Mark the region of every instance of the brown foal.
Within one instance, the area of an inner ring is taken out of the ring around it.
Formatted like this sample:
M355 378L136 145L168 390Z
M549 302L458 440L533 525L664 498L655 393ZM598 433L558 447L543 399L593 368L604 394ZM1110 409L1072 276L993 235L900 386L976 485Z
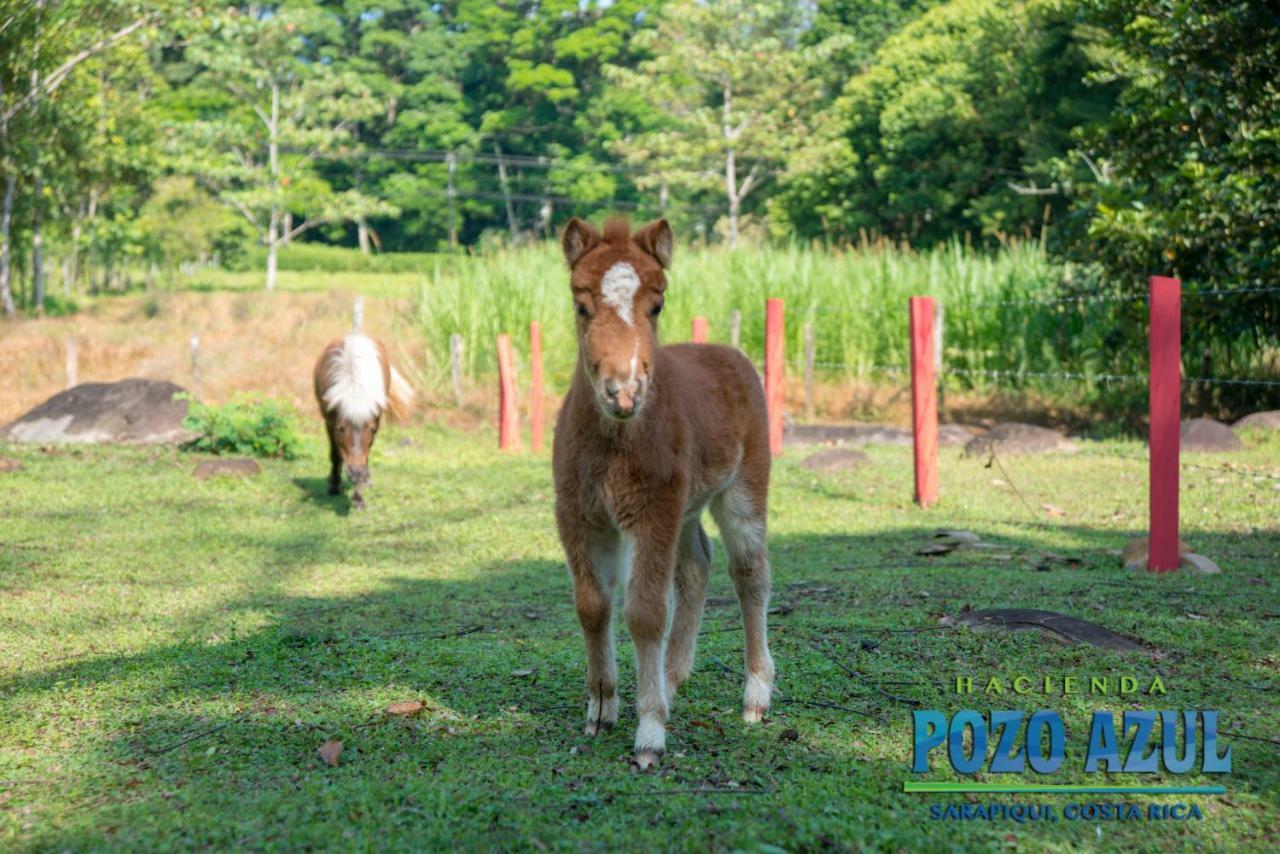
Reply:
M709 508L722 535L746 633L745 721L758 723L769 706L775 672L767 643L766 613L771 588L766 550L767 490L771 464L764 394L754 366L736 349L714 345L658 346L658 325L672 252L672 232L664 219L631 234L625 221L609 221L602 234L575 217L567 226L561 243L570 269L579 345L579 361L557 423L553 453L558 528L573 579L575 604L587 646L588 735L617 724L617 684L612 616L616 588L624 590L623 613L636 649L638 723L633 759L641 769L656 765L665 747L665 726L674 693L691 673L711 561L711 544L700 522L703 510Z
M383 343L362 335L353 334L329 343L316 364L313 378L316 398L325 421L330 447L329 494L335 495L340 493L344 466L353 484L351 502L356 509L364 509L363 489L370 481L368 466L369 453L385 412L403 421L414 396L412 388L390 363Z

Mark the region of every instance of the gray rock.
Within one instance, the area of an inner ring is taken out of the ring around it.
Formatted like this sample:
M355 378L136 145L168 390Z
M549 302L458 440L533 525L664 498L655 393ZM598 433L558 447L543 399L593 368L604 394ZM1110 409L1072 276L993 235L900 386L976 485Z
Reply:
M0 430L0 439L16 442L40 444L75 443L161 443L186 441L192 434L181 426L188 409L187 402L172 399L184 389L174 383L141 379L129 379L114 383L85 383L57 394Z
M840 471L858 468L869 463L871 459L862 451L846 448L832 448L814 454L808 457L800 463L801 467L818 472Z
M240 477L247 477L259 474L262 470L260 465L257 461L250 458L219 458L201 462L196 468L193 473L197 479L204 480L219 476Z
M1183 421L1180 428L1180 449L1185 452L1231 452L1243 450L1244 446L1231 427L1207 418L1197 418Z
M787 428L784 433L784 443L795 445L842 444L852 446L860 446L870 444L901 445L910 445L912 441L911 431L899 427L876 425L794 425Z
M1254 429L1280 430L1280 410L1271 410L1252 413L1241 418L1232 424L1232 428L1236 431Z
M1038 631L1052 639L1067 644L1087 644L1124 653L1143 652L1143 647L1131 639L1097 624L1059 613L1032 609L1011 608L964 612L947 622L967 626L975 630Z
M961 424L950 423L940 425L938 433L939 447L949 447L966 444L977 436L981 435L985 432L982 428Z
M985 433L968 441L964 449L964 456L977 457L989 454L992 450L1001 455L1010 454L1055 452L1075 452L1076 446L1070 439L1055 430L1025 423L1008 422L998 424Z

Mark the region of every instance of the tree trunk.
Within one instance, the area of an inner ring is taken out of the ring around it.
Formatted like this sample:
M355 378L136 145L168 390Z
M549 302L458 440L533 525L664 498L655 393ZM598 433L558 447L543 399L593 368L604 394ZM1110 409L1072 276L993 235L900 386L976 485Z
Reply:
M362 255L366 255L370 254L370 242L369 227L366 219L362 214L357 221L357 230L359 250Z
M736 246L738 235L738 220L741 198L737 191L736 168L735 152L731 147L727 153L725 175L726 189L729 207L728 225L729 229L728 240L730 247Z
M11 225L16 183L16 175L11 172L7 176L2 212L0 212L0 295L6 315L12 318L16 315L16 307L12 296L11 259Z
M293 215L291 210L286 209L283 214L283 226L281 240L281 245L289 245L291 242L291 234L293 230Z
M732 142L737 137L732 127L732 89L727 83L723 90L722 115L722 126L724 138L728 144L725 166L725 183L729 209L729 231L728 240L730 247L736 246L738 234L738 215L741 197L738 191L736 169L736 153Z
M32 270L33 300L37 313L42 314L44 310L45 290L43 241L43 209L42 198L43 182L41 172L37 169L33 182L32 257Z
M269 158L271 181L271 203L267 239L268 252L266 278L266 287L269 292L274 290L276 285L278 242L281 210L278 196L280 189L278 132L279 122L280 87L278 81L272 80L271 119L269 129Z
M266 287L268 291L274 291L276 284L278 260L278 248L279 210L274 204L271 209L268 231L267 244L268 251L266 277Z
M498 160L498 164L500 183L504 198L510 236L514 240L517 235L517 226L513 203L510 193L506 168L499 145L495 140L494 145L495 154Z

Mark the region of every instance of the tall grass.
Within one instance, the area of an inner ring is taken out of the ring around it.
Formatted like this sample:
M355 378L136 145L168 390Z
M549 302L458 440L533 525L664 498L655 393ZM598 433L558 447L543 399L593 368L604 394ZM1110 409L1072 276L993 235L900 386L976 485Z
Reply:
M695 249L678 254L669 277L661 334L664 343L688 340L693 316L708 317L711 341L729 343L733 311L741 312L741 348L757 362L763 360L765 300L771 296L786 300L786 360L798 364L804 359L803 325L813 323L819 367L853 376L870 375L884 366L906 366L908 359L906 299L914 295L934 295L945 307L948 357L974 369L1061 365L1060 354L1043 347L1036 326L1056 322L1035 312L993 311L976 303L1039 299L1052 292L1063 273L1032 244L1013 245L996 252L982 252L954 243L921 253L885 247L839 251L792 245ZM529 321L542 323L548 380L563 385L575 361L574 315L565 266L557 246L543 245L477 256L436 259L419 292L417 310L431 360L430 372L442 383L448 378L450 335L461 334L464 340L464 371L472 377L489 375L496 364L496 335L509 332L518 353L527 355Z

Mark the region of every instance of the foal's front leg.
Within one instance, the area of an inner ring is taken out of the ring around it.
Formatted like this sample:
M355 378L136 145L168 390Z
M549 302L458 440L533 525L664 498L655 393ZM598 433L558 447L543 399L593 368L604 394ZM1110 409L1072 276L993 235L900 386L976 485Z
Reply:
M665 683L665 650L669 626L678 521L670 525L653 525L635 534L635 556L627 588L624 612L635 649L637 690L636 704L638 723L634 746L634 762L642 770L656 765L665 749L665 727L668 715L668 701Z
M576 538L566 544L573 579L575 607L583 632L587 655L587 674L588 704L585 734L595 735L616 725L618 714L617 682L612 610L616 579L626 572L625 563L629 558L621 538L615 535L598 537L596 543Z

